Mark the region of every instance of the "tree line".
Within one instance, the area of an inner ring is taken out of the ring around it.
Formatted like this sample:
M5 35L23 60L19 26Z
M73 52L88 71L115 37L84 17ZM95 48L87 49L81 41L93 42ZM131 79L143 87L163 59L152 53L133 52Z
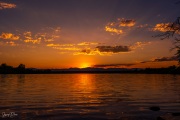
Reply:
M24 64L20 64L16 67L10 66L5 63L2 63L0 66L0 71L1 75L3 73L7 74L5 73L25 73L25 71L26 69Z
M4 63L0 65L0 74L58 74L75 73L108 73L129 73L146 74L180 74L180 66L170 66L166 68L147 68L143 69L137 68L128 69L124 68L105 68L107 69L101 68L77 68L71 69L73 68L65 69L45 69L29 68L25 68L25 66L24 64L20 64L16 67L14 67L10 66L5 63Z

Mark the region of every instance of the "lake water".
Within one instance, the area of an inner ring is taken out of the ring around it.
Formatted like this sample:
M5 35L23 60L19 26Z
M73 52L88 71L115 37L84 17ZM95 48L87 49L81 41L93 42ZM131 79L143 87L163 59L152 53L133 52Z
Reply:
M99 120L109 119L112 120L116 119L123 120L154 120L157 116L173 112L180 112L180 75L171 75L149 74L35 74L19 75L13 74L15 75L0 75L0 119L11 117L14 119L21 119L44 120L42 119L53 120L55 119L60 120L92 120L90 119ZM159 111L152 111L148 108L152 106L158 106L162 109Z

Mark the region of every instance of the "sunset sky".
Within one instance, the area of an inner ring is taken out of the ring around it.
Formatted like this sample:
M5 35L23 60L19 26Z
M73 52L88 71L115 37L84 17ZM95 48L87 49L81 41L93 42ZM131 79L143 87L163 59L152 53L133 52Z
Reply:
M82 68L87 67L109 67L132 68L159 67L166 67L172 65L177 65L177 61L174 55L176 51L169 51L173 46L173 39L159 40L161 38L151 37L166 31L165 25L175 21L178 16L179 18L180 8L180 4L176 4L179 0L0 0L0 64L5 63L14 66L18 66L21 62L27 66L25 67L46 68L63 68L78 67Z

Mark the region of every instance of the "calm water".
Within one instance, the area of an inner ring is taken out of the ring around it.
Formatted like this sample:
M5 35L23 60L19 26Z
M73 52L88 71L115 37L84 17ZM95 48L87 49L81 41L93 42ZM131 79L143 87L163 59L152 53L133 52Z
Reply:
M180 75L161 75L151 74L153 75L145 74L46 74L42 74L36 75L0 75L0 120L4 114L13 114L13 119L35 119L39 120L43 119L54 120L52 119L75 120L90 120L92 119L97 120L105 119L136 120L154 120L157 116L165 114L169 112L180 112ZM160 106L161 110L157 112L148 109L152 106ZM3 117L9 117L8 115Z

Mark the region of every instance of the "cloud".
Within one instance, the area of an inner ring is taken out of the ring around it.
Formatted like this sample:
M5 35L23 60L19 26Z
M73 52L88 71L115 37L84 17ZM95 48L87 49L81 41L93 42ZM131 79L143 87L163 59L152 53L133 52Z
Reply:
M133 50L134 50L138 48L144 49L142 48L145 46L151 44L151 42L137 42L133 45L129 47Z
M23 38L22 38L25 43L27 43L40 44L42 42L51 42L55 40L56 39L60 38L60 27L56 27L58 28L46 28L39 31L39 33L32 33L31 31L25 32L23 34Z
M177 57L175 56L171 56L173 57L163 57L154 59L153 62L157 62L168 61L178 61Z
M48 28L42 29L42 31L39 31L41 32L35 35L43 38L43 41L47 42L51 42L55 40L55 39L59 39L60 37L61 28L59 27L54 28L50 27L46 27Z
M0 37L1 39L10 40L19 40L20 37L16 35L15 35L12 33L2 33Z
M96 46L96 47L91 49L91 48L80 49L82 50L79 52L74 53L74 55L110 55L120 53L126 53L131 51L132 50L128 47L130 46Z
M88 48L83 48L85 49L81 49L80 51L73 53L73 55L95 55L100 54L102 53L97 53L99 52L94 49Z
M93 42L80 42L82 43L79 43L76 45L83 46L96 45L100 44L99 43Z
M20 44L18 44L13 41L1 42L0 40L0 46L18 46Z
M91 55L92 53L93 55L93 51L92 50L87 48L88 49L82 49L81 52L87 54Z
M50 43L52 44L48 44L45 46L52 47L72 47L76 44L58 44Z
M159 23L157 24L156 24L152 30L153 31L157 31L164 32L171 31L172 27L171 29L172 23Z
M97 45L101 43L89 42L80 42L82 43L72 44L65 44L51 43L46 45L46 46L51 47L54 49L56 49L62 51L66 51L66 53L69 51L76 51L76 52L72 54L77 55L82 54L86 55L84 54L89 55L93 55L97 54L95 51L91 50L91 47ZM80 52L77 52L78 51Z
M102 52L109 52L114 53L127 52L131 51L129 47L130 46L97 46L96 49L97 51Z
M41 44L39 43L48 42L52 42L57 39L60 38L60 27L54 28L49 27L41 29L36 33L34 33L31 31L21 32L20 39L26 43Z
M45 45L54 49L56 49L62 51L59 53L63 54L61 53L67 53L69 51L78 51L82 49L78 48L76 44L58 44L53 43Z
M144 49L142 48L146 45L148 45L152 43L150 42L137 42L132 45L130 46L121 46L123 45L115 46L108 46L110 45L104 46L97 46L94 48L86 48L80 49L82 50L73 54L76 55L108 55L108 56L113 54L128 53L138 48Z
M105 25L105 31L107 32L111 32L109 33L120 35L120 34L124 34L128 27L129 28L135 26L135 20L131 19L118 18L116 21L107 23L106 27Z
M66 51L79 51L80 49L76 47L52 47L55 49L63 51L65 50Z
M148 61L143 61L139 63L141 63L154 62L159 62L172 61L178 61L178 58L176 56L172 56L170 57L162 57L153 59Z
M161 23L154 25L156 26L152 28L152 31L158 31L163 33L156 36L163 37L161 39L169 38L169 37L174 35L172 34L176 34L174 33L179 34L180 34L180 27L179 20L178 18L175 22L171 23Z
M24 39L25 37L24 41L25 43L29 43L38 44L40 43L42 38L35 35L34 39L32 36L32 33L30 32L25 32L24 35Z
M0 43L1 47L2 45L7 46L23 46L21 45L28 47L33 47L34 49L36 43L37 44L41 44L46 45L46 43L52 42L58 39L59 39L60 35L60 27L56 27L58 28L45 28L38 31L40 32L35 33L30 32L32 31L25 31L27 32L16 30L16 33L4 32L1 34L0 35L0 41L2 38L1 45ZM50 45L53 46L53 44ZM24 44L27 43L29 44ZM31 43L33 44L30 44Z
M126 27L131 27L135 25L135 20L131 19L127 19L127 20L123 18L122 19L118 19L119 23L120 22L119 26Z
M106 32L115 33L119 35L119 34L123 34L123 30L115 28L113 28L110 26L105 26L105 30Z
M136 64L96 64L98 65L94 65L93 67L100 68L110 68L123 67L128 67Z
M6 42L7 45L13 46L17 46L19 45L12 41L9 42Z
M16 8L16 5L11 3L0 2L0 10L5 9Z

